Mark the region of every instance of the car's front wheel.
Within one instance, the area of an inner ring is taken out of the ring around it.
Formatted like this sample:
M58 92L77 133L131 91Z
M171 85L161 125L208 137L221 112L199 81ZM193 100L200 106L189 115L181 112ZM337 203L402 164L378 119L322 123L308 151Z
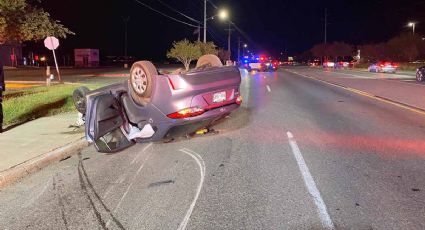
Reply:
M85 114L86 112L86 97L87 95L90 91L87 87L83 86L80 87L74 90L72 98L73 98L74 105L78 112Z
M137 104L141 105L145 105L150 99L152 93L154 77L159 74L156 68L150 61L140 61L135 63L134 63L130 71L129 88L130 94L133 99Z
M416 79L419 83L420 82L424 81L424 77L422 71L420 70L419 69L416 73Z

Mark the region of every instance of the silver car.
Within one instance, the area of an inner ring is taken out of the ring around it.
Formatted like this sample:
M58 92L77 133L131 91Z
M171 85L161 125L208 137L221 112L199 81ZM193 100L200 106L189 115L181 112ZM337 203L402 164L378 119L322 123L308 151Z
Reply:
M210 126L216 121L226 116L241 106L242 100L239 89L241 81L239 69L233 66L223 66L219 59L214 55L207 55L199 58L197 68L187 72L179 71L167 74L159 74L153 64L148 61L137 62L131 67L130 79L124 82L101 88L90 92L85 88L79 88L74 93L74 101L76 108L85 116L86 139L94 144L98 152L115 152L125 149L136 142L141 143L161 140L165 137L193 134L198 130Z
M379 63L375 63L369 66L368 69L369 72L373 72L380 73L378 72L387 73L396 73L398 67L395 63L389 62L377 62Z

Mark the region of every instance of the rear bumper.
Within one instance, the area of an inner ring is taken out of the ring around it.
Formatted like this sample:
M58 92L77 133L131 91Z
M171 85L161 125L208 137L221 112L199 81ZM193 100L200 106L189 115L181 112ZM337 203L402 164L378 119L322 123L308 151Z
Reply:
M240 105L235 103L210 110L199 116L183 119L171 119L167 117L164 117L164 121L154 124L155 134L151 138L147 139L141 139L135 140L140 143L153 142L162 140L166 136L170 136L175 137L193 133L205 127L210 125L220 118L229 114L240 107Z

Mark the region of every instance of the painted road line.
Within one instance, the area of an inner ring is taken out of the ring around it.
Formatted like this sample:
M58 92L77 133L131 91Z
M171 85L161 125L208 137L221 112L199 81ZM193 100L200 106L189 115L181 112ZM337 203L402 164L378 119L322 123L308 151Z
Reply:
M321 82L325 84L340 88L372 99L389 104L418 114L423 115L425 116L425 110L418 108L402 103L386 98L375 95L359 90L341 85L323 80L303 74L293 71L288 71L288 72L307 78ZM405 83L408 84L412 84L410 83Z
M133 177L130 184L127 186L126 190L123 194L118 203L113 210L111 214L115 214L118 208L119 208L123 201L126 197L131 188L135 182L137 177L142 169L143 169L145 164L149 159L153 153L151 153L153 152L149 153L143 162L140 166L138 170L134 176ZM110 224L111 219L108 219L107 223L106 221L106 227L108 228Z
M178 230L185 230L190 219L190 217L192 213L200 194L204 182L206 169L205 164L201 156L197 153L189 149L185 148L181 149L180 150L180 151L188 155L194 159L198 165L200 169L200 180L199 184L197 188L196 194L183 220L180 224L178 228Z
M143 153L150 147L151 147L153 143L150 143L146 146L145 146L139 154L137 154L130 164L131 165L133 165L136 161L142 154Z
M306 163L301 153L293 135L291 132L287 132L289 143L296 160L309 193L312 197L316 206L322 225L326 229L334 229L334 225L327 211L327 207L323 200Z
M266 87L269 93L270 91L271 93L271 89L269 85L266 85Z

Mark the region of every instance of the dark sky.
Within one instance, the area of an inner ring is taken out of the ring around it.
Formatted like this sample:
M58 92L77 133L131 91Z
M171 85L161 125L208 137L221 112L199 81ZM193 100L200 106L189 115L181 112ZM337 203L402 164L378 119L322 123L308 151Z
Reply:
M328 8L328 41L343 41L356 44L385 41L399 33L409 31L405 24L410 20L418 21L417 28L418 33L425 32L425 1L409 1L373 0L365 1L353 0L345 1L341 0L335 1L294 0L290 1L278 0L212 0L216 5L225 7L229 10L231 19L245 34L235 33L232 40L233 47L236 48L238 35L248 43L251 48L276 53L284 51L290 54L298 53L310 48L315 44L323 41L324 31L324 10ZM196 40L196 35L193 35L194 29L168 19L148 9L132 0L45 0L40 4L46 11L50 12L53 18L57 19L74 31L76 35L64 40L59 51L63 53L71 52L72 48L100 48L102 55L124 55L124 24L122 20L122 16L129 16L129 55L133 55L140 59L160 60L165 59L166 50L170 48L171 42L185 38ZM161 0L176 9L194 18L201 20L203 13L203 0ZM219 46L227 48L226 24L218 20L211 20L207 22L209 27L208 39L213 41ZM161 4L156 0L139 0L167 14L185 21L190 22ZM208 16L212 15L217 11L209 4L208 9Z

